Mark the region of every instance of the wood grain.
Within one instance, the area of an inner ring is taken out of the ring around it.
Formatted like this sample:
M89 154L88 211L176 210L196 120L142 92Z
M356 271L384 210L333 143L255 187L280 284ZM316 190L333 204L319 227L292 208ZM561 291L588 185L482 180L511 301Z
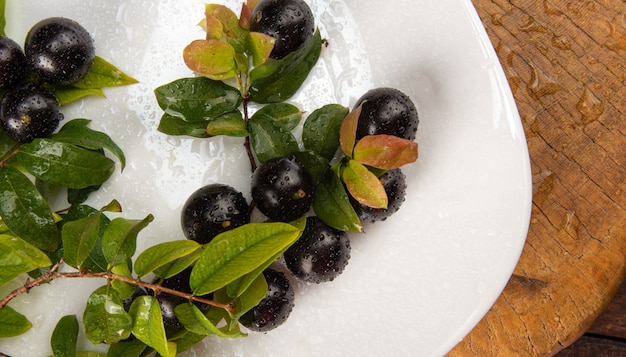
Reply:
M534 356L553 355L579 338L606 307L626 274L626 60L626 0L569 1L561 0L524 1L473 0L503 66L514 95L524 126L530 153L533 178L533 202L531 222L526 244L513 276L497 302L474 330L450 352L450 356Z

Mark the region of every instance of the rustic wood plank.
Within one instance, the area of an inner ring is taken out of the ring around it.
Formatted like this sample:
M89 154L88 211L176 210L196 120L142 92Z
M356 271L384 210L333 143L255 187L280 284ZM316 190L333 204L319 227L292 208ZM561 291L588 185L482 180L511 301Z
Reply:
M473 0L504 68L521 115L529 147L533 176L533 209L527 242L513 277L492 309L472 332L451 352L450 356L496 355L513 355L536 356L553 354L574 342L606 307L626 274L626 116L626 1L612 0L574 2L563 0Z
M622 339L626 341L626 281L624 281L620 287L617 293L604 312L595 320L593 324L587 332L596 335L608 336Z
M578 340L577 340L575 344L559 352L555 357L591 357L589 356L598 357L626 357L626 341L622 340L607 339L602 336L585 335Z

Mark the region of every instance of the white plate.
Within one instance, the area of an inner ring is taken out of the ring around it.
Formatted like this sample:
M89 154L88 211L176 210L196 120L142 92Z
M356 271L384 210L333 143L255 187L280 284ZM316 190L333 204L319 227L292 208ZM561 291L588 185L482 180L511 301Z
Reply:
M352 237L352 259L343 275L330 284L309 286L297 283L296 307L286 324L268 334L252 334L245 339L227 340L209 338L196 349L197 355L215 355L336 356L412 356L443 355L464 337L489 309L507 282L521 252L529 222L531 195L530 167L525 138L512 96L493 48L469 0L309 0L320 28L330 44L303 90L290 101L308 112L329 102L351 106L369 87L393 86L412 96L420 113L418 162L404 169L409 182L408 197L400 212L385 222L369 227L364 235ZM189 193L209 182L226 182L249 194L249 169L240 139L199 140L167 137L155 131L161 114L152 93L154 88L175 79L192 75L181 60L181 51L189 41L204 36L196 25L203 16L202 0L131 1L121 0L8 0L8 35L21 42L28 28L39 19L50 16L67 16L80 22L96 37L97 53L140 81L140 85L106 90L108 99L91 98L65 108L66 118L84 117L93 119L92 128L108 131L125 151L129 165L122 175L118 172L89 203L98 207L116 198L123 204L125 218L141 218L152 212L156 220L139 236L139 249L167 240L182 239L178 212ZM15 300L11 305L31 318L33 329L22 337L0 341L0 351L15 356L43 356L49 354L49 334L60 317L69 313L81 316L87 295L103 281L56 281ZM240 1L229 0L222 2L239 13ZM95 349L84 341L80 348Z

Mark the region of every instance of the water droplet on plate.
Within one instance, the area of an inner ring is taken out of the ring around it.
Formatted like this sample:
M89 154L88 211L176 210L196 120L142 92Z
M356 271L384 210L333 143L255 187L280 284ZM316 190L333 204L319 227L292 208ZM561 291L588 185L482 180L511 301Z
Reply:
M601 100L596 97L588 88L585 88L581 97L579 101L576 106L577 110L582 114L582 119L584 124L588 124L596 120L603 114L605 109L604 104Z

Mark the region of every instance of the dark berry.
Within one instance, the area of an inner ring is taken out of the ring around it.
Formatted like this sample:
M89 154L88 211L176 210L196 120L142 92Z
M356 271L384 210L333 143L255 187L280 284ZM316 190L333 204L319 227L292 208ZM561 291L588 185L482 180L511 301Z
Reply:
M92 66L95 56L94 42L88 31L78 23L70 19L59 17L54 17L42 20L33 26L29 31L26 37L24 50L28 60L35 73L49 83L70 84L84 77Z
M9 38L4 36L0 36L0 90L13 88L25 78L27 71L28 64L27 63L26 58L19 44Z
M327 282L332 280L342 273L350 258L350 243L346 232L340 231L326 225L318 217L308 217L305 229L302 235L284 254L285 263L290 271L297 277L305 281L315 283Z
M286 222L294 220L304 215L310 208L313 201L315 186L312 178L302 165L294 158L281 157L268 160L259 166L254 172L251 185L252 197L259 211L274 221L281 221Z
M260 32L275 38L276 42L272 51L270 57L276 59L281 59L299 48L314 34L314 18L311 10L304 0L261 0L255 7L252 12L250 30L256 32Z
M230 186L222 184L210 184L197 190L188 198L183 207L181 215L181 223L185 236L189 239L194 240L202 244L206 244L219 234L250 222L250 218L249 207L242 193Z
M50 136L56 129L63 118L60 108L59 102L52 92L37 84L27 83L6 93L0 104L0 123L2 127L14 140L25 143L30 142L36 138L42 138Z
M396 89L390 88L377 88L369 91L360 98L355 105L355 108L363 103L362 111L359 120L357 131L357 140L367 135L374 135L383 134L392 135L411 140L415 139L416 133L418 126L418 114L415 105L407 95Z
M363 205L352 199L351 201L359 218L364 222L368 222L373 223L377 221L383 221L393 214L397 212L404 201L407 187L404 173L399 168L388 171L382 175L379 178L387 194L388 202L387 209L373 208Z
M149 294L147 289L141 286L136 286L135 290L132 296L129 298L123 301L123 304L125 311L129 312L133 301L137 298L141 296L147 295Z
M178 305L190 302L187 299L174 295L163 292L155 296L159 304L161 309L164 325L167 328L183 328L182 324L175 315L175 309ZM186 293L191 293L192 291L189 284L190 273L192 268L191 267L184 270L180 273L172 277L163 280L160 284L161 286L181 292ZM194 302L195 305L203 312L207 312L210 306L202 303ZM208 299L212 299L212 294L203 297ZM159 281L158 277L155 282L156 283L160 282Z
M249 329L260 332L267 332L277 327L286 321L294 306L294 300L295 296L294 291L284 273L270 269L266 269L263 273L268 285L268 290L265 296L258 305L247 312L240 318L240 322Z

